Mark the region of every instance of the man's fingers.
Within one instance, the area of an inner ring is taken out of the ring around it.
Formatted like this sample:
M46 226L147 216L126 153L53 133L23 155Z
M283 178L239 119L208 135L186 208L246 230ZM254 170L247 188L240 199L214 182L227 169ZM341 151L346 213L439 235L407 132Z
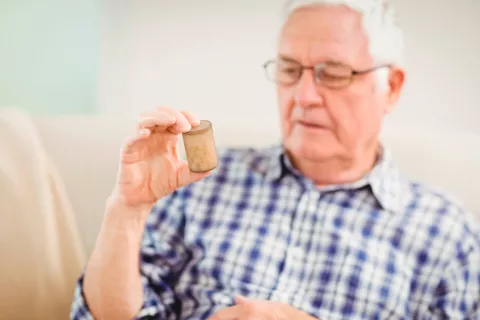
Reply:
M151 130L149 129L141 129L134 135L133 135L126 140L121 151L122 153L122 161L128 161L133 159L130 159L131 154L134 153L134 149L137 143L148 138L151 134Z
M200 180L208 176L212 173L212 171L201 173L197 173L191 172L188 166L188 162L183 160L177 172L178 181L177 182L179 187L183 187L192 183Z
M241 317L244 316L240 307L239 306L235 306L233 307L229 307L222 309L216 313L211 317L207 320L234 320L245 319Z
M185 111L180 112L183 114L190 123L192 126L196 126L200 124L200 120L192 113Z
M148 128L152 128L157 126L165 128L167 128L173 125L177 121L176 117L169 113L164 111L160 112L156 112L147 114L141 117L138 122L138 128L141 129Z
M165 112L169 114L175 118L175 123L171 125L168 129L171 133L176 134L180 134L186 132L190 130L192 125L191 125L189 121L185 116L185 115L178 111L171 109L163 107L160 107L154 112L159 113L165 113Z
M239 296L235 297L235 304L240 305L249 303L250 301L249 299L243 296Z
M180 112L169 108L163 107L158 107L155 111L147 113L142 116L138 122L138 128L150 128L159 127L160 130L167 130L175 134L180 134L186 132L190 130L192 126L198 125L200 122L192 113L186 112Z

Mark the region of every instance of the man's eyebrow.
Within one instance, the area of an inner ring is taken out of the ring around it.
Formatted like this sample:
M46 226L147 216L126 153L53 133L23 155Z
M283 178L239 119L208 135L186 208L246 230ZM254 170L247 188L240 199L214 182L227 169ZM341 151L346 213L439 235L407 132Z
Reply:
M298 64L300 64L300 62L290 57L283 55L280 54L278 57L280 58L278 59L288 62Z
M338 65L343 66L348 66L348 64L347 64L343 61L332 59L331 59L318 63L317 62L316 65L321 64ZM290 56L282 55L280 54L278 57L279 59L289 63L301 64L301 63L293 58L289 57Z
M349 65L344 62L345 61L336 60L329 60L325 61L326 64L333 65L347 66Z

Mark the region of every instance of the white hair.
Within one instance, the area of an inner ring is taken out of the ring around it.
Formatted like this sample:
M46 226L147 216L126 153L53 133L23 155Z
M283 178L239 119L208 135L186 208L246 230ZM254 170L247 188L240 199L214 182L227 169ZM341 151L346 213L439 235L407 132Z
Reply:
M403 33L397 21L394 9L389 0L291 0L286 3L284 14L284 22L289 18L292 13L301 8L317 5L346 6L359 13L363 16L363 27L369 41L370 54L375 64L387 64L404 65L404 42ZM376 71L381 85L384 89L388 82L388 69L384 68Z

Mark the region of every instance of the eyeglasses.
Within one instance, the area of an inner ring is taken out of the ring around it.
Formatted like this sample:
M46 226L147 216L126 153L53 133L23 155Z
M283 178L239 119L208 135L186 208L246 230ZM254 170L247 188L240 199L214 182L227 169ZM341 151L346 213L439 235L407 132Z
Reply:
M365 70L355 70L347 65L331 62L322 63L314 66L304 66L297 62L280 59L267 61L264 65L265 72L268 79L276 83L284 85L292 85L298 82L302 75L304 70L313 70L315 82L320 85L335 89L340 89L349 86L355 76L366 74L381 68L390 67L390 65L382 65Z

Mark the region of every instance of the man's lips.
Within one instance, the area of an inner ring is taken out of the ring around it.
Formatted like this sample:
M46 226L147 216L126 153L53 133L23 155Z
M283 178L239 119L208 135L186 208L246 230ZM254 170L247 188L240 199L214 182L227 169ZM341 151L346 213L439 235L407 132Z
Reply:
M321 129L325 130L329 128L325 126L320 124L308 122L300 120L297 120L296 122L301 125L308 128L315 129Z

